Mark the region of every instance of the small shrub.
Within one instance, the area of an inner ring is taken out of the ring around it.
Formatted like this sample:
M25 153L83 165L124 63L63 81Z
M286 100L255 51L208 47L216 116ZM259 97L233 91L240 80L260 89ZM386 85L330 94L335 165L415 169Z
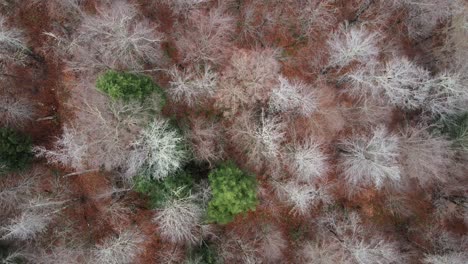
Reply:
M130 99L137 99L142 100L148 95L154 91L159 92L162 96L162 91L160 87L152 81L150 77L144 75L122 72L118 72L113 70L109 70L98 78L96 85L97 89L107 94L114 99L122 99L126 101Z
M230 222L238 214L250 210L254 210L257 204L257 200L255 187L256 183L254 178L248 175L235 166L233 163L228 163L213 171L209 175L210 186L211 186L213 197L208 206L208 218L213 221L223 224Z
M22 169L26 167L30 161L32 157L31 146L31 142L30 138L19 133L9 128L0 128L0 173L4 171L18 170Z
M191 176L184 171L181 171L174 176L167 177L162 180L156 180L149 177L141 176L136 178L134 187L137 192L142 193L148 196L151 208L162 208L167 201L173 198L181 198L188 197L193 186L193 180Z

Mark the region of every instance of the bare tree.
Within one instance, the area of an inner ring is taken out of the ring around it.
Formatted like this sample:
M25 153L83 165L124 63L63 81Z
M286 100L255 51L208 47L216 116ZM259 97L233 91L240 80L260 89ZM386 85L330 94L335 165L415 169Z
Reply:
M141 244L146 240L145 236L139 231L135 229L131 228L126 230L121 231L114 237L107 238L103 243L96 246L96 249L94 249L94 255L96 263L113 264L131 264L142 250Z
M242 109L251 107L259 103L266 104L271 93L271 88L276 86L280 69L280 65L276 58L278 52L269 48L264 50L255 50L253 51L239 50L232 55L229 67L225 71L219 85L216 104L218 108L224 111L224 115L230 117L234 115Z
M277 193L281 200L292 206L291 212L297 215L307 215L313 207L315 207L321 204L329 204L334 200L330 193L330 186L325 184L321 185L307 184L302 184L292 181L284 183L282 182L277 182L275 185Z
M466 247L468 240L466 236L461 234L456 234L448 231L438 223L434 221L429 228L425 230L424 234L424 238L432 245L431 249L426 252L425 256L422 260L422 263L427 264L444 264L448 263L452 264L465 263L468 259L468 255L466 251Z
M194 244L201 240L200 228L202 217L202 209L193 201L194 197L189 197L187 198L177 198L170 201L163 208L157 212L154 222L158 224L161 235L163 238L173 243Z
M49 225L54 219L60 211L66 207L66 201L56 201L51 199L40 197L29 200L28 204L23 204L21 214L15 218L11 220L9 224L0 228L3 235L0 239L7 239L30 240L35 239L37 236L46 231Z
M408 32L411 37L418 39L423 39L431 34L438 24L438 23L446 21L461 10L463 6L463 1L453 0L419 0L415 1L411 0L394 0L399 4L407 8L409 12L409 16L406 20L406 24L408 28Z
M193 147L192 148L195 160L201 161L205 161L211 164L213 162L221 160L224 154L224 148L222 142L220 142L223 137L222 128L219 124L213 121L209 121L204 119L197 118L192 121L191 128L187 132L187 138L191 143Z
M339 28L339 30L335 31L331 37L327 42L330 48L330 52L329 65L333 67L335 66L342 67L349 65L351 62L355 61L368 64L372 64L376 59L379 54L379 49L377 45L380 39L380 35L374 32L369 32L363 25L358 28L349 26L347 23Z
M330 249L338 251L333 255L335 261L339 260L343 263L350 263L367 264L380 263L384 264L401 263L405 262L405 255L400 252L397 243L386 240L379 235L371 234L368 230L363 227L360 219L357 214L352 213L345 217L340 217L333 214L329 214L323 217L320 221L323 226L323 231L328 233L321 236L329 236L323 240L325 247L321 250L326 250Z
M160 45L163 37L148 20L139 20L137 10L134 6L122 1L114 1L108 6L99 7L97 15L84 15L81 24L75 36L73 36L70 46L73 57L68 66L73 70L85 70L98 68L119 68L135 70L141 70L144 63L159 64L162 57L162 54Z
M41 146L37 146L33 148L34 152L37 157L45 157L48 163L55 164L59 164L71 167L77 169L84 169L85 165L85 161L87 149L88 146L84 138L76 129L67 126L63 127L63 132L61 136L54 144L54 150L48 150Z
M2 264L15 264L24 259L24 253L20 251L16 251L12 252L7 252L9 253L5 256L2 256Z
M219 257L226 263L244 263L248 264L261 263L262 261L261 250L258 246L260 239L258 236L258 230L253 230L249 227L244 227L244 230L240 230L240 232L235 232L238 230L233 230L225 234L225 237L220 238L219 249ZM250 231L250 234L246 233Z
M369 128L373 127L377 125L382 125L387 124L392 117L393 110L393 106L384 101L385 97L383 96L380 98L375 99L373 98L362 98L357 101L351 105L340 105L340 108L344 116L344 118L351 127L359 128L362 127Z
M213 97L217 88L218 76L209 66L204 67L204 69L194 68L184 69L183 71L179 70L175 66L168 72L172 79L170 82L169 93L175 102L183 102L190 106L193 106L199 104L204 100Z
M327 241L315 241L311 242L307 242L297 253L297 258L301 263L310 264L322 264L345 263L345 258L343 252L340 248L337 242L332 243Z
M224 7L218 7L210 10L207 14L199 10L194 10L190 12L184 30L176 32L177 39L176 44L182 55L184 63L207 63L218 64L222 62L226 57L230 38L235 28L234 19L230 16L224 13Z
M46 214L39 214L35 212L26 211L16 218L11 221L10 224L1 228L2 233L4 233L1 239L9 239L28 240L36 238L40 234L46 231L47 227L52 222L52 217Z
M306 0L304 6L300 7L299 14L299 20L301 24L301 28L305 35L311 37L316 37L323 32L331 31L329 30L335 25L337 21L336 13L338 12L337 8L333 6L334 0L327 0L323 1L319 0Z
M267 263L276 263L281 262L284 255L284 251L287 247L287 241L284 235L276 225L268 224L260 228L260 251L261 256L265 259Z
M17 29L7 27L6 21L4 17L0 16L0 61L7 61L15 63L23 63L25 59L25 53L28 49L26 45L26 40L24 36L23 32Z
M201 6L205 3L207 3L211 1L209 0L163 0L162 2L170 6L174 13L184 15L189 14L192 10Z
M422 186L439 181L445 182L449 176L448 170L453 162L454 153L451 147L451 142L444 137L432 135L427 127L418 126L420 127L408 127L402 131L401 144L400 143L402 172L408 178L416 178Z
M436 255L428 254L424 257L423 262L425 264L464 264L468 262L468 256L466 253L456 252L451 252L453 253L449 253L442 255Z
M155 179L161 179L169 175L182 167L188 157L188 154L185 148L185 143L184 139L175 129L171 127L168 121L156 119L142 132L140 137L133 145L133 150L128 158L128 169L126 173L130 177L139 171L144 170Z
M279 118L266 116L263 110L258 121L256 119L251 113L246 113L236 121L233 127L229 132L232 137L232 141L240 145L243 151L247 153L250 163L256 166L262 166L263 163L268 161L271 162L277 161L279 157L281 144L284 140L284 133L285 125Z
M437 60L436 64L441 71L455 71L464 72L468 71L468 64L466 58L468 58L468 42L465 41L468 36L468 6L465 2L465 5L458 8L460 10L455 12L450 20L443 29L442 35L446 36L446 37L441 45L434 47L434 53Z
M45 248L39 248L33 245L33 246L25 249L26 252L22 253L22 258L28 261L39 264L60 264L65 262L72 264L89 263L90 261L89 257L86 255L86 251L82 245L75 245L72 247L68 247L61 245L57 246L51 245Z
M327 157L324 153L321 145L317 143L312 140L308 140L302 144L298 143L293 146L290 155L290 165L292 169L297 180L303 182L312 182L313 180L324 176L327 171L329 167Z
M74 112L76 118L64 129L64 133L58 140L53 150L47 150L40 147L36 149L38 155L47 157L51 163L57 163L69 166L79 170L86 169L96 169L102 167L106 170L113 170L120 169L124 171L128 169L129 163L129 157L133 150L132 144L137 141L142 130L154 117L154 112L160 110L160 96L156 93L152 93L144 102L134 101L125 102L111 99L107 96L98 92L92 84L84 83L74 88L68 104Z
M15 209L18 209L18 205L23 204L28 200L35 191L38 184L38 180L44 171L37 167L33 167L30 171L22 172L17 174L13 173L6 175L2 175L2 178L0 182L0 209L4 212L4 216L10 216Z
M428 89L432 83L429 72L423 68L416 65L404 57L402 58L395 58L386 63L384 68L380 69L371 65L361 69L348 75L348 77L351 81L351 87L347 92L356 97L371 97L377 100L381 99L382 95L386 96L391 104L409 110L419 109L422 106L428 95Z
M40 8L38 5L42 4L45 5L50 16L59 19L65 19L80 20L83 16L85 12L82 9L82 5L86 0L29 0L31 3L29 8Z
M351 138L345 139L340 143L341 154L339 167L343 170L344 177L349 184L355 186L371 184L380 189L386 181L397 184L400 180L400 172L398 160L399 158L399 140L397 136L388 133L386 127L375 127L370 135L357 135Z
M0 123L5 126L12 127L24 127L25 123L32 120L35 115L35 110L32 104L24 99L16 99L9 97L4 96L0 96Z
M433 115L444 119L448 116L452 115L465 110L465 106L468 102L468 90L465 88L468 84L468 78L464 75L460 73L453 73L443 72L432 79L431 84L425 87L428 94L424 108Z
M318 100L317 95L312 89L312 88L301 81L290 81L282 76L278 77L279 85L273 89L269 102L270 107L273 111L297 113L304 116L308 116L318 110Z

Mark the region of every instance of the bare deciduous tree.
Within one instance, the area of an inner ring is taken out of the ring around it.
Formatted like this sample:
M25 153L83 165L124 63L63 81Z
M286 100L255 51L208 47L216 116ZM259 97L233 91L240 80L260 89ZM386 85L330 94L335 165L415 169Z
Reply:
M217 100L216 104L218 108L224 111L225 116L232 116L243 109L251 107L258 103L265 104L270 96L272 87L276 86L278 76L280 69L280 65L276 58L278 52L269 48L264 50L257 50L251 51L239 50L235 52L231 58L230 64L220 81L220 88L217 95Z
M210 2L210 0L163 0L162 2L170 6L174 13L184 15L189 14L191 10L192 10L206 3Z
M347 92L358 98L363 97L371 97L377 100L382 100L382 95L386 96L391 104L405 109L412 110L420 108L428 97L428 87L431 87L432 80L428 71L423 68L416 65L405 58L394 58L385 64L385 68L379 69L371 65L350 74L348 76L351 81L351 87Z
M69 19L78 20L82 18L85 13L82 9L82 5L86 0L28 0L32 3L28 8L40 8L39 4L43 4L45 5L50 16L61 19Z
M277 192L281 200L286 201L286 203L292 206L292 213L300 215L307 215L313 207L322 204L329 204L334 200L330 193L330 186L324 184L320 185L308 184L302 184L295 182L287 182L285 183L277 183L276 186Z
M14 209L18 209L18 205L23 204L27 201L34 192L37 186L39 177L43 174L42 170L34 166L31 170L24 172L5 175L2 175L2 178L0 182L0 208L4 214L5 217L11 215L11 213Z
M185 69L182 71L174 67L168 72L172 79L170 82L169 93L176 102L183 102L190 106L196 105L213 96L217 88L218 76L208 65L204 69L194 68Z
M63 132L61 136L54 144L54 150L48 150L41 146L37 146L33 148L33 149L37 157L45 157L48 163L55 164L59 164L71 167L77 169L84 169L85 165L85 161L84 160L86 156L87 146L88 146L84 138L79 133L76 129L66 126L63 128Z
M442 255L436 255L428 254L424 257L423 262L425 264L464 264L468 262L468 255L465 253L455 252L451 252L453 253L449 253Z
M464 235L455 234L447 230L436 222L434 222L429 228L425 230L424 237L432 245L431 249L426 252L425 256L422 260L422 263L427 264L444 264L448 263L452 264L465 263L468 259L468 255L466 251L466 246L468 242L468 238Z
M451 142L444 137L432 135L428 129L420 126L421 127L409 127L403 130L402 134L400 147L401 151L401 159L402 171L407 178L416 178L422 186L439 181L445 182L449 176L448 170L453 161L454 153L451 147Z
M453 73L443 72L431 80L431 85L426 86L428 97L423 107L433 115L438 117L445 118L449 116L465 110L465 107L468 102L468 89L466 89L468 82L468 78L464 75L460 73Z
M290 155L290 165L292 169L297 180L303 182L312 182L313 180L324 176L327 171L329 167L327 160L327 156L325 155L321 146L317 143L310 140L308 140L302 144L297 143L293 146Z
M351 62L355 61L368 64L372 64L376 59L379 53L378 43L380 38L379 34L373 32L369 32L363 25L358 28L352 27L347 24L343 26L341 26L339 30L335 31L331 37L327 42L330 48L330 52L329 65L333 67L335 66L342 67L349 65Z
M249 228L245 228L245 231L239 233L231 231L225 235L224 239L221 239L219 246L219 255L221 259L225 262L230 263L249 263L247 264L262 263L262 258L260 254L260 250L257 245L260 239L257 236L258 232L253 231ZM254 237L248 236L247 231L253 232Z
M221 63L227 54L230 38L235 28L234 19L230 16L224 13L223 7L220 7L212 9L206 14L200 10L194 10L189 13L187 23L185 29L176 33L177 35L177 39L176 44L183 57L183 61L186 63L209 63L216 64Z
M409 16L406 20L406 24L408 28L408 32L411 37L418 39L422 39L430 35L439 23L447 20L463 8L463 1L453 0L419 0L415 1L411 0L394 0L399 4L407 8L409 12Z
M35 115L34 108L32 104L24 99L16 99L9 97L4 96L0 96L0 123L5 126L14 127L20 127L24 126L26 122L31 121Z
M346 120L350 126L355 127L361 127L370 128L377 125L382 125L386 124L391 120L394 107L383 100L385 97L376 99L372 98L362 98L362 100L359 100L352 105L344 105L340 106Z
M406 259L404 254L399 251L398 245L394 242L389 241L383 238L379 235L371 234L368 230L363 227L360 219L357 214L352 213L343 218L330 213L320 220L325 232L328 232L328 237L324 239L325 247L321 250L329 250L327 249L338 250L334 254L334 260L342 261L342 263L350 263L369 264L380 263L385 264L400 263L404 263Z
M139 231L135 229L127 229L119 232L117 236L108 238L101 244L97 245L94 251L94 255L96 263L113 264L129 264L133 262L138 255L142 250L141 245L146 239L144 235Z
M185 149L185 142L181 135L174 129L170 125L168 121L156 119L142 132L140 137L133 145L133 150L128 157L128 169L126 173L130 177L142 169L148 172L148 175L156 179L161 179L181 168L187 159L188 155Z
M284 139L284 133L285 125L278 117L269 117L262 111L260 118L261 119L257 121L252 114L247 112L243 116L236 120L236 122L233 127L229 132L232 137L232 141L239 145L243 151L247 153L250 163L255 166L262 166L263 163L269 161L270 163L278 160L280 153L280 146Z
M460 72L464 72L468 71L468 65L467 61L468 55L468 43L466 40L468 37L468 6L466 3L462 8L460 5L459 11L455 13L443 29L443 33L446 37L441 45L434 48L435 55L437 59L437 65L440 70L457 70Z
M117 100L112 100L107 96L98 92L92 84L84 83L73 88L69 103L75 115L75 119L64 128L64 134L58 139L53 150L47 150L40 147L36 149L38 155L47 157L49 162L62 164L79 170L86 169L96 169L102 167L106 170L113 170L120 169L124 172L130 166L129 157L133 150L132 144L138 140L139 135L147 124L154 119L153 113L160 110L160 96L156 93L152 93L144 102L134 101L125 102Z
M19 216L11 220L9 224L0 228L3 235L0 239L7 239L30 240L35 239L37 236L46 231L49 225L54 219L60 211L66 207L66 201L57 201L50 199L41 197L37 197L30 200L21 206L22 211Z
M81 248L83 246L74 245L73 248L62 246L52 246L51 244L50 248L38 248L28 249L28 251L23 254L23 258L31 262L38 264L56 264L67 263L72 264L89 263L90 260L86 253L85 249Z
M367 185L371 184L378 188L382 188L386 180L397 184L400 180L400 171L398 162L399 156L399 140L397 136L388 133L386 127L378 127L373 129L369 136L363 135L359 135L343 140L340 144L341 152L339 165L343 171L344 176L347 182L352 186Z
M197 118L192 121L191 129L187 133L187 137L193 146L194 158L199 161L205 161L211 164L213 162L221 160L224 154L224 149L221 140L223 136L222 128L219 124L212 121L208 121L204 119L199 119Z
M25 58L25 53L28 49L26 46L26 40L23 34L23 32L17 29L7 27L6 21L4 17L0 16L0 61L7 61L15 63L20 63L24 62Z
M108 6L99 7L97 15L84 15L80 26L76 35L72 37L71 43L69 43L73 57L68 66L73 70L79 70L115 68L119 68L135 70L141 70L144 63L159 64L162 57L160 44L163 39L162 34L155 30L155 26L150 24L148 20L142 20L138 18L138 13L135 7L123 1L114 1Z
M300 10L299 19L301 26L302 31L309 37L316 37L325 31L329 31L331 27L335 25L337 20L336 14L338 10L333 6L334 0L327 0L323 1L319 0L306 0L304 6Z
M16 218L11 221L10 224L1 228L3 235L0 239L9 239L28 240L36 238L39 234L45 232L45 231L52 220L52 217L48 215L40 214L36 212L26 211Z
M287 247L287 242L284 235L277 226L273 225L266 225L261 228L260 233L261 231L260 240L260 250L261 256L263 256L267 263L276 263L281 262L284 255L284 251Z
M282 76L278 77L279 85L273 89L269 102L270 107L273 111L297 113L304 116L308 116L318 110L318 97L316 93L307 85L301 81L290 81Z
M307 242L297 253L298 261L301 261L301 263L310 264L314 264L318 263L322 264L345 263L345 257L342 250L340 250L340 246L338 242L320 241L314 241L312 242Z
M156 216L153 221L158 224L161 235L163 238L173 243L192 244L199 242L201 238L200 229L203 210L193 201L194 197L189 197L187 198L175 199L168 202L162 209L158 211Z

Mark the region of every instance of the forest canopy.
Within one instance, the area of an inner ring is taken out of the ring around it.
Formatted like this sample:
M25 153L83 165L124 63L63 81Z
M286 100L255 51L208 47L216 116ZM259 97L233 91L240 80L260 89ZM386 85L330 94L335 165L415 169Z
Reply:
M0 0L0 212L0 263L69 264L231 263L378 264L468 264L468 31L468 2L461 0L63 0Z

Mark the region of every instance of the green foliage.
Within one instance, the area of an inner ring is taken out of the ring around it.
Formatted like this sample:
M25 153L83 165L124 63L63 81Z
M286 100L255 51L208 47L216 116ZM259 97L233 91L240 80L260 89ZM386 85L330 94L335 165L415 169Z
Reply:
M156 91L164 100L164 94L162 90L158 85L154 83L150 77L144 75L131 73L119 72L113 70L109 70L104 74L99 77L96 83L97 89L107 94L111 97L115 99L121 99L127 101L131 99L143 100L147 96L151 93Z
M448 135L454 142L456 146L468 151L468 112L464 113L455 115L450 117L446 120L443 123L442 133Z
M257 204L256 189L256 182L254 177L246 174L238 168L232 163L228 163L221 166L209 174L209 179L213 197L208 206L208 216L209 220L214 221L221 224L225 224L233 220L236 215L250 210L254 210Z
M164 206L165 202L174 198L181 198L189 196L194 183L191 176L186 172L181 170L175 175L168 176L161 180L156 180L146 176L141 176L137 177L135 181L135 185L134 189L138 192L147 195L149 198L151 208L161 208Z
M31 146L31 142L30 138L19 133L9 128L0 128L0 173L3 172L18 170L24 169L30 162L32 158Z

